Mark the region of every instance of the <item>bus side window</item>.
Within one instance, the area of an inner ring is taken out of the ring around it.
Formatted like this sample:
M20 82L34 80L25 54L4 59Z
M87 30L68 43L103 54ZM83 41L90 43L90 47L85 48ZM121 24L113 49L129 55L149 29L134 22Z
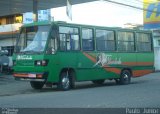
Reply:
M67 46L66 45L66 41L67 43L66 38L66 34L59 34L60 38L60 49L61 51L65 51Z
M114 31L108 30L103 30L97 29L96 32L96 49L99 51L115 51L115 44Z
M70 35L68 34L66 34L66 46L67 50L71 50L71 42Z
M135 47L134 40L134 33L132 32L130 32L118 31L118 46L117 44L118 48L118 51L129 52L134 52L135 49L133 48Z
M147 33L136 33L136 39L137 47L137 51L142 52L148 52L152 51L152 46L151 39L151 35Z
M57 46L58 48L57 43L57 33L54 28L53 31L52 30L51 35L48 43L47 52L46 50L47 54L54 54L57 50Z
M71 35L71 44L70 42L71 46L71 50L80 50L79 37L79 35L73 35L75 34Z
M73 34L60 34L60 50L65 51L66 50L70 51L68 50L75 50L75 51L80 49L79 40L79 35Z
M75 27L70 27L60 26L59 29L60 46L60 50L63 51L71 51L69 50L75 51L80 50L80 45L79 40L80 42L79 38L80 40L79 35L79 29Z
M93 35L93 29L82 28L82 49L85 51L89 51L94 50L94 46Z
M51 38L48 45L47 50L47 54L54 54L56 52L57 48L57 39L53 38Z

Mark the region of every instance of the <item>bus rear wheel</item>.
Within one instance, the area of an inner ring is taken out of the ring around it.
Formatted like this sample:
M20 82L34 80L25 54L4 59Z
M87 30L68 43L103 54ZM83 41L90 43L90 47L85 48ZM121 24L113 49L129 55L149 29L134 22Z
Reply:
M125 85L129 84L131 81L131 72L128 70L123 70L120 76L120 79L118 80L117 81L118 84Z
M93 80L92 82L95 84L100 85L104 83L106 81L103 79L99 80Z
M42 89L45 83L44 82L40 82L32 81L30 83L32 88L35 89Z
M70 89L71 87L71 79L68 73L66 72L62 72L60 76L60 79L58 85L58 89L63 90L61 91L66 91Z

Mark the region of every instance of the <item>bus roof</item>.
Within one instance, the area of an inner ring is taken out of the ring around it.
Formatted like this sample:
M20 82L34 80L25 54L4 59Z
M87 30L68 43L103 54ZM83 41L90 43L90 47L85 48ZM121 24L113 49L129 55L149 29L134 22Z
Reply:
M101 26L93 25L81 24L69 23L61 21L56 21L52 23L60 25L72 26L76 26L85 27L93 28L106 29L113 30L126 31L130 31L143 32L153 32L150 30L146 30L132 29L128 28L114 27Z
M48 21L41 21L39 22L35 22L27 24L25 24L21 27L26 27L35 26L48 25L52 23Z
M74 27L72 26L86 27L92 28L107 29L112 30L127 31L131 31L142 32L146 31L144 32L151 32L151 30L145 30L133 29L125 28L117 27L113 27L99 26L90 25L84 24L69 23L68 23L64 21L52 21L54 22L48 21L42 21L38 22L34 22L29 24L25 24L21 27L39 26L46 25L56 24L54 25L63 25L70 26Z

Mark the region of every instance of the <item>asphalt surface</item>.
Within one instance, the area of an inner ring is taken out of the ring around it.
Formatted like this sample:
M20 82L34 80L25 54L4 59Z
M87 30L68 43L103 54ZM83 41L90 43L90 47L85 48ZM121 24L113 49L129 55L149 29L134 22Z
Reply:
M1 76L0 77L0 107L6 107L29 108L124 108L128 107L135 108L160 108L160 74L158 71L157 73L153 73L142 77L136 78L132 78L132 83L128 85L116 85L114 81L109 81L107 80L103 85L99 86L93 84L89 81L85 82L77 82L76 84L76 88L72 90L68 91L58 91L54 85L52 88L45 87L41 90L35 90L31 88L29 82L19 81L15 81L13 77L11 75Z

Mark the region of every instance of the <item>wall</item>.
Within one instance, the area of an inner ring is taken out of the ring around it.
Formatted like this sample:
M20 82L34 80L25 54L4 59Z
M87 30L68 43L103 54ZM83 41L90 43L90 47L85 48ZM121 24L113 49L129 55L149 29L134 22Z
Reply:
M1 25L0 28L0 34L2 34L6 32L18 31L22 25L21 23L16 23L18 24L13 24Z
M16 41L16 38L9 38L5 39L1 39L0 42L0 50L1 48L1 47L6 46L14 46Z
M155 29L160 28L160 1L158 0L144 0L144 4L143 5L144 9L145 9L143 14L144 20L144 28L147 29Z

